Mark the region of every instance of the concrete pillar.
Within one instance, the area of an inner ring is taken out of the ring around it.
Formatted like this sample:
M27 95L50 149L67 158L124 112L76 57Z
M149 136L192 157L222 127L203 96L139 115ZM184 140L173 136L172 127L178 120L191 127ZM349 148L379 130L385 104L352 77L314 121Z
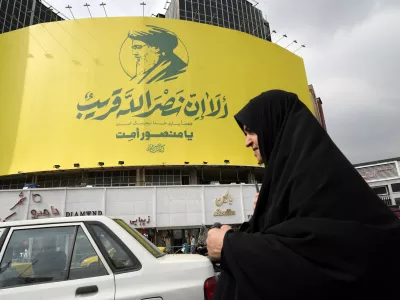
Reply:
M83 184L87 185L88 179L88 173L86 172L82 172L81 183L81 184L85 183Z
M197 170L193 168L194 169L190 170L189 175L189 184L192 185L197 185L198 183Z
M251 184L255 182L255 176L252 170L250 170L250 172L248 174L248 182L246 183Z
M138 168L136 170L136 186L140 186L144 185L144 181L142 179L142 173L144 173L144 168L141 173L141 169L139 168Z

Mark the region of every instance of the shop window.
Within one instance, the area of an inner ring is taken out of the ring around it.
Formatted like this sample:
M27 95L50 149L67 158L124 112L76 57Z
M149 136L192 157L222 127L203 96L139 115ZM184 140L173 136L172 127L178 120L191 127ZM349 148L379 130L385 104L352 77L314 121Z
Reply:
M400 198L396 198L394 199L397 206L398 204L400 207Z
M182 176L182 185L189 185L190 183L189 176Z
M377 187L372 187L372 190L378 195L388 195L388 193L387 186L379 186Z
M395 192L400 192L400 183L395 183L391 185L392 191Z

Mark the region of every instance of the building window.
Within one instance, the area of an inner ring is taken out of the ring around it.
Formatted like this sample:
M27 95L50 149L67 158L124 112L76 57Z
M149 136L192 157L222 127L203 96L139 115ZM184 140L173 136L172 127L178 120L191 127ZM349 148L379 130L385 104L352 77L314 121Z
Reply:
M30 174L30 176L16 176L4 177L6 178L0 180L0 190L15 189L21 189L23 188L25 184L32 184L33 182L33 178Z
M136 186L136 170L121 170L119 171L115 171L109 172L111 171L99 172L90 172L88 173L86 185L97 186Z
M173 169L145 169L145 186L156 186L177 185L184 185L188 184L189 180L189 170Z
M227 168L206 168L198 171L198 175L199 183L203 185L213 184L217 182L220 184L233 184L248 183L249 169L243 168L225 167Z
M391 185L392 191L395 192L400 192L400 183L395 183Z
M65 187L74 187L81 186L82 180L82 175L81 171L76 173L72 173L68 174L61 173L57 174L56 173L45 175L41 175L37 176L37 183L40 188L44 188Z
M395 199L395 204L400 206L400 198L395 198L394 201Z

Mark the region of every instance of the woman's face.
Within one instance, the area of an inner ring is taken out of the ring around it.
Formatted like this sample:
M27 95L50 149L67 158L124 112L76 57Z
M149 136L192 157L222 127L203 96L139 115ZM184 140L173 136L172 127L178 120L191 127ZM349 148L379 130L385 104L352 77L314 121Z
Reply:
M246 139L245 143L246 147L251 147L257 160L259 164L263 163L263 160L260 153L258 142L258 138L257 134L253 132L248 128L245 125L244 127L244 132L246 135Z

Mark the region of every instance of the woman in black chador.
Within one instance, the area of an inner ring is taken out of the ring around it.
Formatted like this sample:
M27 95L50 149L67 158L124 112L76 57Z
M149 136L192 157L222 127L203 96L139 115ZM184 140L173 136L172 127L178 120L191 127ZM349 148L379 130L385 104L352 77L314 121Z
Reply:
M252 219L241 227L240 231L234 232L227 226L210 230L207 241L209 257L220 260L222 271L214 296L215 300L256 299L302 299L306 300L345 299L379 299L386 300L399 298L400 260L400 222L389 209L374 193L333 142L311 113L295 94L274 90L262 94L250 101L235 117L246 138L246 146L251 147L258 162L264 162L266 166L261 189Z

